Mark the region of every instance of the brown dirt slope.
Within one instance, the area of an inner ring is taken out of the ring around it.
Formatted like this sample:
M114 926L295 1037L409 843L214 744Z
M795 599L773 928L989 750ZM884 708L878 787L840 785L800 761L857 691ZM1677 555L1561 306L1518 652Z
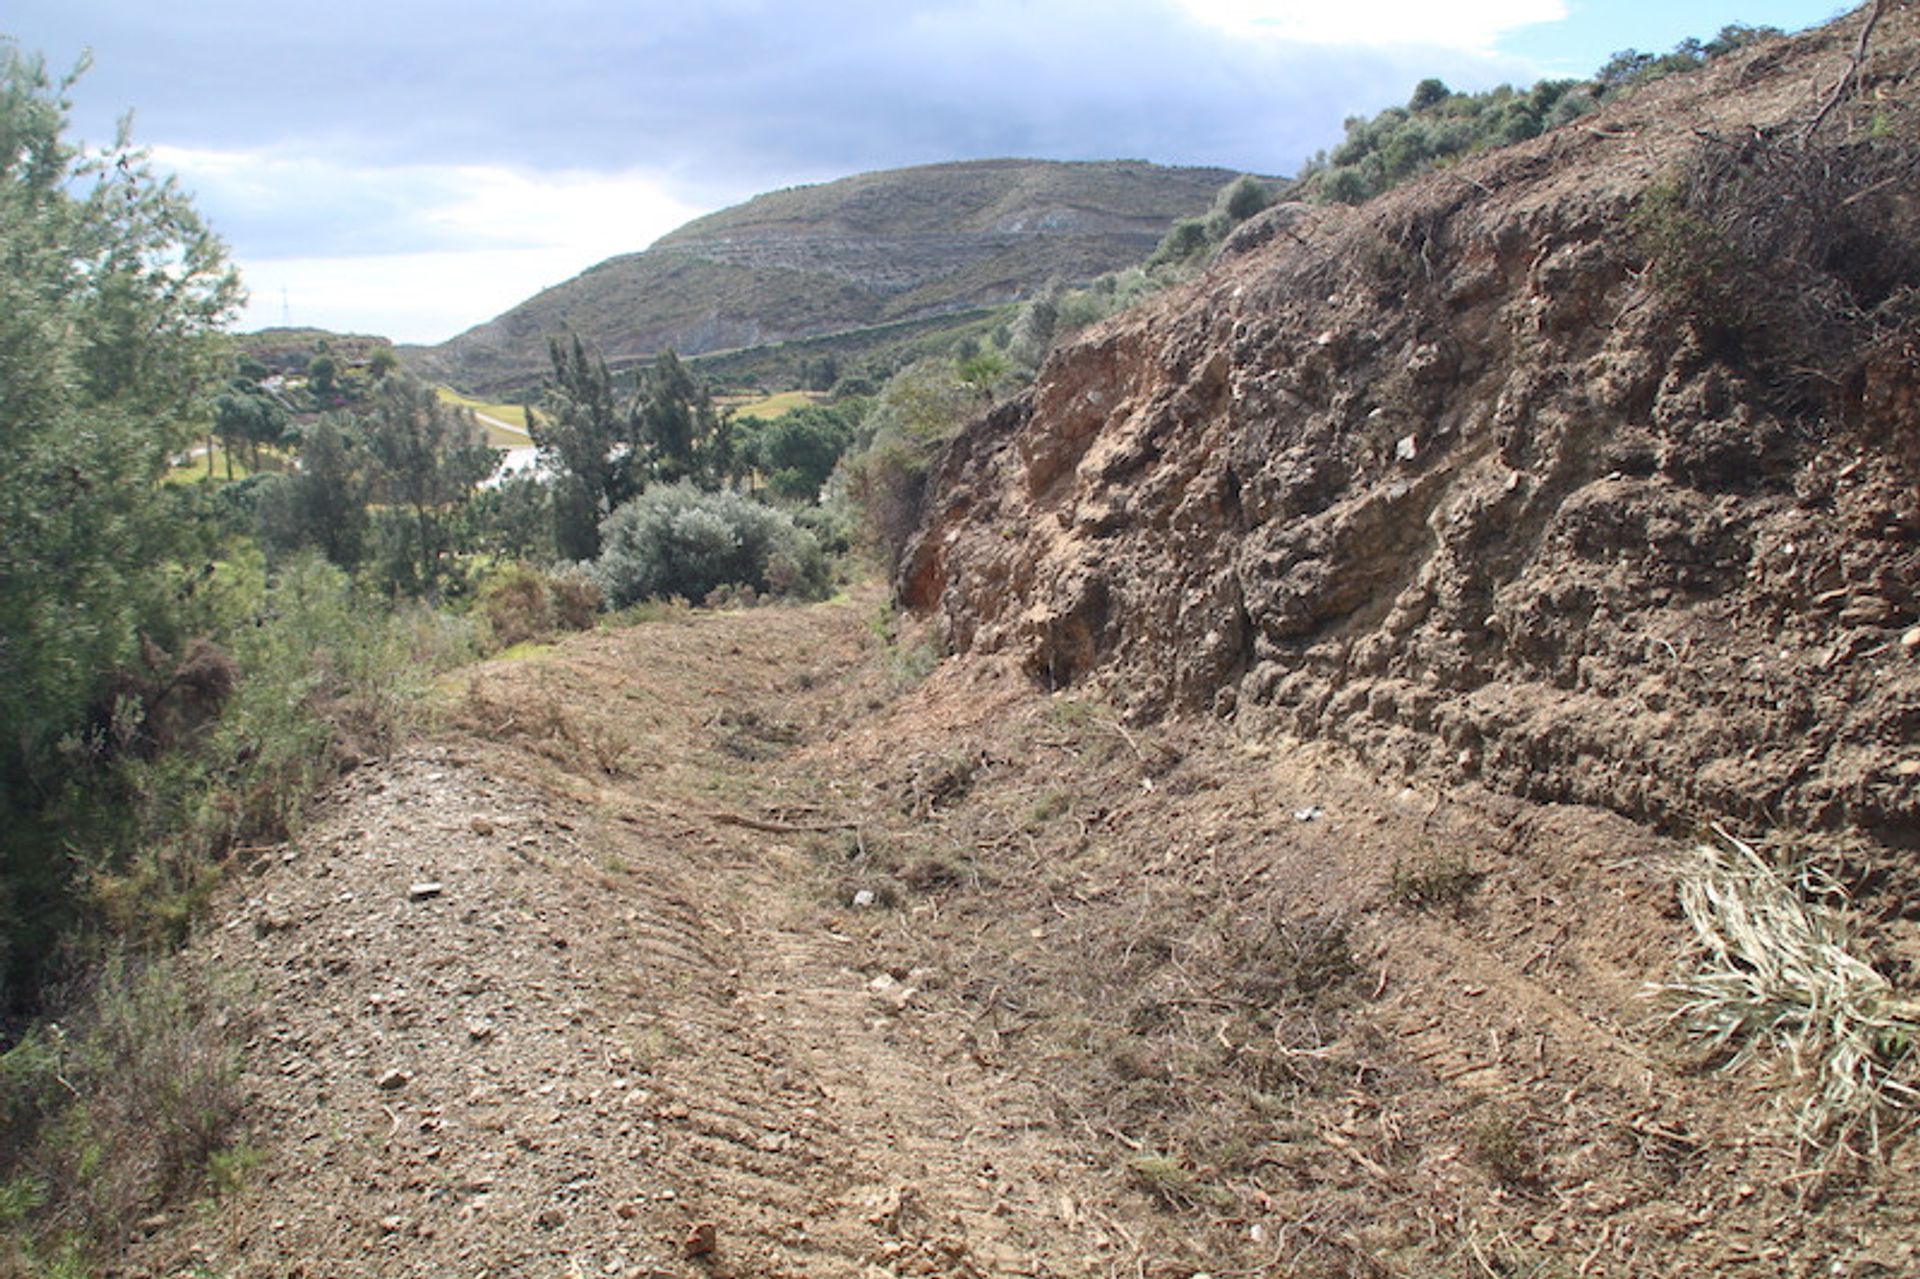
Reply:
M902 596L940 617L957 650L1011 654L1049 685L1101 688L1138 716L1195 709L1231 719L1248 735L1344 741L1379 766L1446 783L1474 779L1534 799L1590 803L1682 831L1711 821L1849 832L1911 850L1920 811L1920 195L1920 5L1887 2L1856 75L1851 66L1865 12L1655 85L1574 126L1438 173L1356 210L1286 206L1243 232L1207 278L1054 354L1031 393L963 435L934 479L932 513L901 574Z
M1665 1025L1644 987L1671 974L1682 947L1662 841L1612 813L1384 780L1337 750L1238 741L1195 719L1134 726L1098 697L1039 691L1008 658L952 659L910 688L922 649L868 599L807 609L677 614L477 668L451 681L447 731L350 775L298 839L238 872L185 960L227 989L245 1034L250 1168L237 1194L146 1221L113 1275L164 1276L1040 1277L1646 1275L1810 1276L1912 1274L1920 1195L1911 1143L1838 1180L1810 1177L1792 1127L1805 1086L1779 1057L1713 1073Z

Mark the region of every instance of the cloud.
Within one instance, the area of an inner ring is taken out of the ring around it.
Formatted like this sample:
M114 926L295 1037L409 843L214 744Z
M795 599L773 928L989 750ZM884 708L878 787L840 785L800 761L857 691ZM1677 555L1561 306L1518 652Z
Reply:
M909 164L978 157L1133 158L1284 174L1339 137L1342 118L1403 99L1416 80L1437 74L1459 89L1526 77L1526 66L1485 56L1488 34L1556 9L1556 0L1485 0L1481 4L1283 5L1273 0L705 0L698 4L636 6L611 0L551 0L537 9L507 0L334 0L324 12L294 12L245 0L15 0L14 32L58 68L92 44L96 63L77 91L82 133L101 139L123 109L138 107L135 135L185 182L247 270L257 297L250 321L278 322L283 287L295 321L385 327L400 337L441 339L615 253L635 251L694 214L784 186ZM1369 47L1379 29L1432 37L1433 48ZM367 302L363 320L345 311L350 291Z
M375 332L401 342L435 344L503 311L588 266L566 249L525 249L388 255L380 257L237 259L251 298L238 326L241 330L287 324L349 332Z
M382 330L399 341L440 341L610 256L638 250L705 210L675 195L658 177L644 173L533 172L492 165L357 166L313 156L276 156L257 152L155 147L155 164L177 175L228 240L252 295L244 325L296 324L346 328L365 327L353 316L380 313Z
M240 250L264 257L362 255L593 245L614 252L638 249L702 211L700 206L674 195L659 177L650 174L566 170L541 173L495 165L354 165L323 157L161 146L150 149L156 166L175 174L200 204L221 210L221 232Z
M141 109L141 135L180 146L318 156L364 164L483 163L542 170L650 170L686 185L748 189L901 164L990 154L1142 158L1285 171L1337 132L1341 111L1398 99L1423 74L1482 84L1513 74L1452 40L1553 8L1551 0L1493 0L1456 7L1388 0L1390 15L1360 4L1255 8L1255 0L931 0L901 5L864 0L717 0L636 10L607 0L555 0L538 11L499 0L336 0L321 17L228 0L162 6L128 0L24 0L42 29L64 32L56 59L92 39L99 55L82 97ZM1349 35L1356 43L1333 52L1289 38L1248 39L1243 24L1264 17L1326 40ZM1372 32L1401 29L1432 35L1442 47L1423 51L1366 49ZM1310 15L1375 13L1365 24Z
M1442 4L1427 0L1373 0L1369 3L1326 3L1321 0L1181 0L1184 8L1205 23L1227 31L1290 42L1340 46L1408 45L1492 56L1501 38L1520 28L1563 20L1568 16L1565 0L1479 0Z

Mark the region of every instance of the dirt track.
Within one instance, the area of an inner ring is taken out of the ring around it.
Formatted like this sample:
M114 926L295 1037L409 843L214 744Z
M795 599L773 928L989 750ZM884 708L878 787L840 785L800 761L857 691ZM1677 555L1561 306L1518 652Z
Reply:
M675 615L457 677L447 732L350 776L299 840L240 877L191 959L243 994L255 1167L242 1194L147 1228L122 1273L344 1276L1334 1275L1911 1273L1919 1207L1910 1154L1873 1182L1806 1203L1780 1073L1704 1074L1657 1021L1644 984L1669 975L1682 941L1655 839L1613 816L1460 792L1410 791L1326 750L1236 740L1216 726L1129 727L1097 703L1042 695L1001 662L950 662L910 689L869 599L811 609Z

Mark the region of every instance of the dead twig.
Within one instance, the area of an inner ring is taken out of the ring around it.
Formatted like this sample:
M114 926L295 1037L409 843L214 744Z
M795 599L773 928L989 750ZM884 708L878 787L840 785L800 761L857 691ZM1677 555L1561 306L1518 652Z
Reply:
M1874 0L1862 28L1848 66L1813 119L1805 126L1800 139L1803 144L1809 141L1827 117L1844 99L1857 80L1866 55L1871 35L1884 10L1886 0Z
M784 834L816 834L833 833L859 829L858 824L849 822L827 823L793 823L763 820L726 812L714 812L703 814L708 821L722 825L730 825L765 833Z
M1356 1144L1331 1128L1322 1127L1320 1133L1323 1142L1328 1146L1344 1154L1363 1170L1385 1185L1396 1190L1404 1189L1401 1181L1389 1170L1358 1148Z
M1124 725L1115 720L1109 724L1132 750L1138 760L1143 763L1147 763L1147 757L1135 738L1127 730Z

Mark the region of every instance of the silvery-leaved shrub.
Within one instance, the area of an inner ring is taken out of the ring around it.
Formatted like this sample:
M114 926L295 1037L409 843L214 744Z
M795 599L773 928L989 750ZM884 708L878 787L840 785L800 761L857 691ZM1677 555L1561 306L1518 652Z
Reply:
M620 608L651 598L677 597L698 602L720 587L751 587L757 593L816 599L825 594L828 582L827 562L815 539L784 513L732 492L703 492L688 483L653 488L615 510L601 525L602 553L591 569L609 607Z

